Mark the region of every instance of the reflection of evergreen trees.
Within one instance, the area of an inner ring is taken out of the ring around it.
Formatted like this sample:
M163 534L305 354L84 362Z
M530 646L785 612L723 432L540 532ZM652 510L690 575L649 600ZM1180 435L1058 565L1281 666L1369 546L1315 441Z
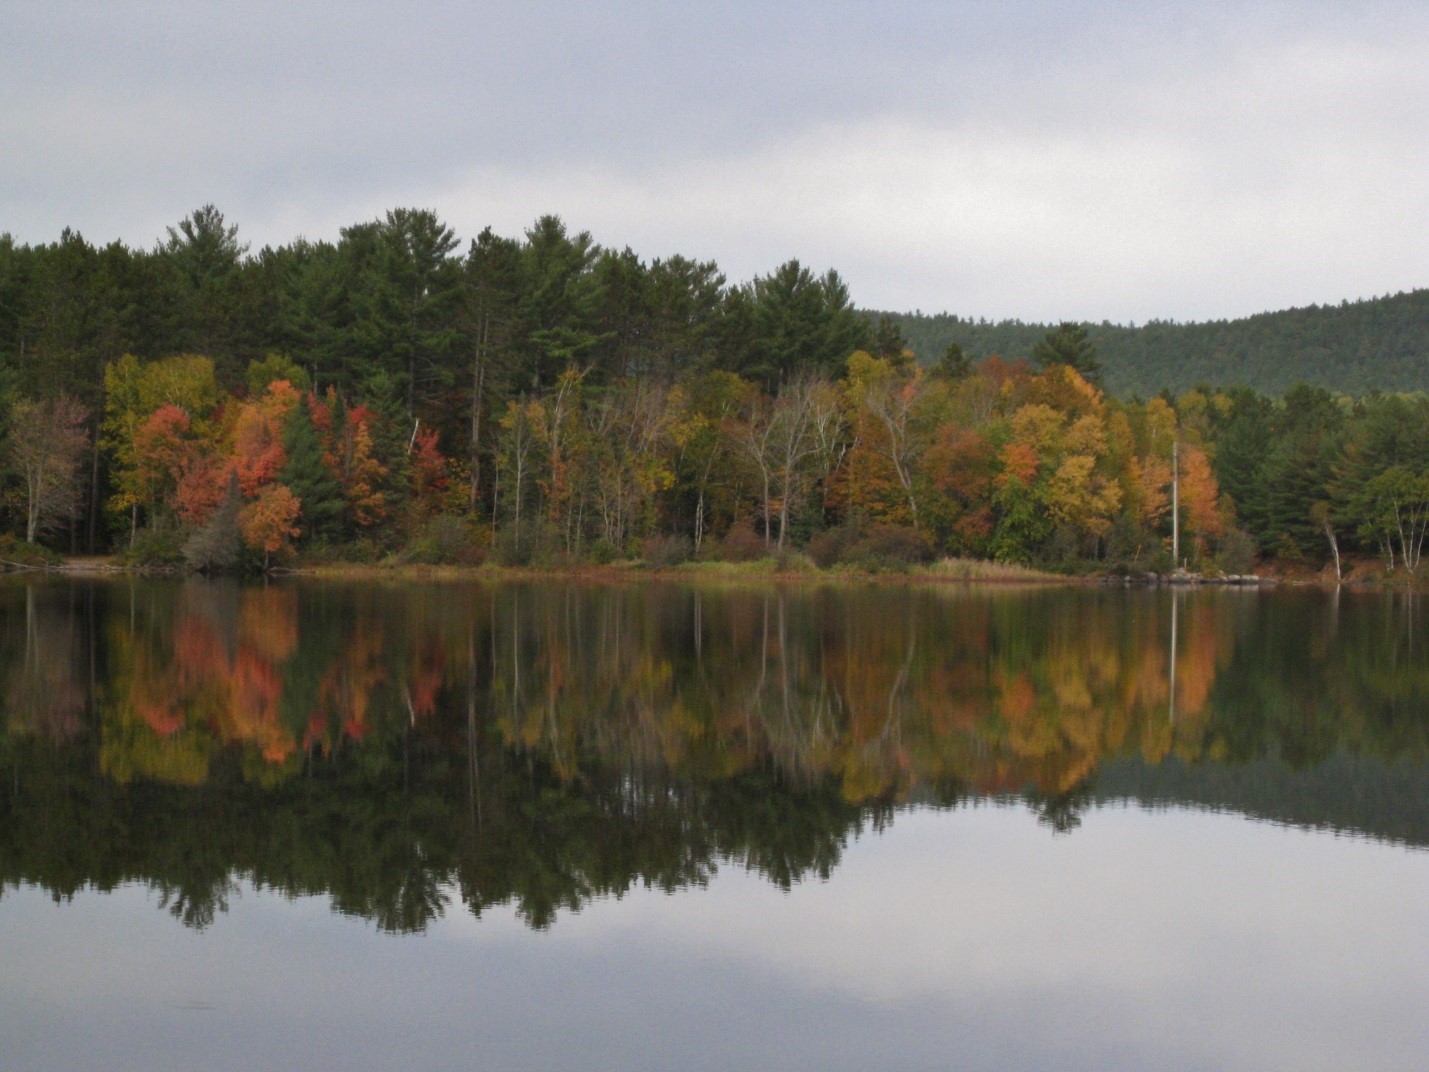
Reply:
M1267 758L1240 764L1189 764L1173 759L1154 766L1131 759L1112 760L1098 771L1088 805L1128 799L1152 807L1191 805L1233 812L1278 823L1364 835L1421 848L1429 847L1429 770L1422 762L1391 762L1340 752L1309 768L1298 769L1282 760Z
M6 749L6 791L0 799L0 887L34 882L64 899L89 886L106 891L135 880L152 886L169 912L188 925L203 927L223 912L238 877L289 896L328 895L335 910L373 920L386 931L419 931L446 909L452 886L472 913L509 902L532 927L548 927L562 909L574 911L593 898L622 894L639 884L670 891L707 882L722 862L746 867L786 888L809 876L829 877L849 837L892 816L888 804L850 805L829 785L795 786L772 769L755 770L716 785L696 785L671 775L630 778L594 768L573 782L557 776L542 756L484 748L474 769L425 747L403 757L401 741L386 741L311 764L304 775L269 789L245 779L236 764L220 765L201 788L139 782L123 786L94 776L94 755L81 744L58 749L30 739Z
M1203 806L1429 847L1429 634L1414 598L1080 590L732 589L524 584L492 587L51 583L0 586L0 887L34 882L62 898L84 888L146 882L179 920L201 927L220 913L239 879L291 895L325 895L337 909L399 931L420 929L458 900L473 913L510 903L532 927L639 884L670 890L706 882L720 865L745 867L781 886L833 872L850 837L892 821L897 809L1019 795L1053 831L1074 830L1083 811L1108 800ZM1178 620L1172 675L1171 614Z

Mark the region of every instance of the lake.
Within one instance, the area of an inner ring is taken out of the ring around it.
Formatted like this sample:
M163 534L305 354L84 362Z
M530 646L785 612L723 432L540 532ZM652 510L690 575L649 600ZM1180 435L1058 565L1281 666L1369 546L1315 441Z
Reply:
M9 1069L1028 1069L1429 1069L1429 605L1414 596L1349 592L543 582L436 584L294 581L260 586L194 581L0 578L0 1066Z

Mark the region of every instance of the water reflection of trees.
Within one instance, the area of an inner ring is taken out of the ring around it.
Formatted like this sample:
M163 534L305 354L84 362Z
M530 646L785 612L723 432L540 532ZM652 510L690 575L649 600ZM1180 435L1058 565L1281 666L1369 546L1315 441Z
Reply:
M18 584L0 590L0 693L6 701L4 824L0 824L0 882L39 882L58 896L137 879L154 885L167 909L193 926L211 922L240 878L293 895L326 893L337 908L396 930L421 929L457 896L473 912L510 903L535 927L595 897L619 895L638 883L668 889L706 882L721 862L747 867L782 885L831 872L849 838L910 802L948 805L968 795L1023 795L1053 829L1067 830L1096 798L1096 772L1108 763L1199 772L1266 762L1323 772L1332 756L1372 757L1342 789L1364 818L1365 779L1388 764L1424 770L1429 673L1420 608L1403 598L1060 591L690 589L662 586L513 585L497 587L273 586ZM1384 826L1402 838L1429 824L1399 814ZM1333 823L1335 781L1317 790ZM1262 792L1248 812L1274 814Z

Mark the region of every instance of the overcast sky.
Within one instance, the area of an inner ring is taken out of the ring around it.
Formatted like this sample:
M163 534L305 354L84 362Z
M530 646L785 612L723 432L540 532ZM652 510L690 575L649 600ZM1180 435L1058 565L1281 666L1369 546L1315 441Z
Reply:
M29 243L52 241L69 225L97 243L117 238L148 248L190 210L212 201L255 249L301 236L336 239L340 228L402 205L435 209L465 240L485 226L515 236L543 212L648 258L678 253L716 261L733 281L766 272L789 258L841 272L859 305L1035 320L1209 319L1429 286L1429 3L1390 3L1008 3L504 2L67 3L17 0L0 7L0 228Z

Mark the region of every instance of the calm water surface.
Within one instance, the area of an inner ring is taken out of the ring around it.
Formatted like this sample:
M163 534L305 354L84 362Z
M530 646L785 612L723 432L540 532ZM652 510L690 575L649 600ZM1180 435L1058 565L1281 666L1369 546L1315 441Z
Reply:
M1362 594L685 586L101 583L0 582L0 1069L1429 1069L1429 607L1409 597Z

